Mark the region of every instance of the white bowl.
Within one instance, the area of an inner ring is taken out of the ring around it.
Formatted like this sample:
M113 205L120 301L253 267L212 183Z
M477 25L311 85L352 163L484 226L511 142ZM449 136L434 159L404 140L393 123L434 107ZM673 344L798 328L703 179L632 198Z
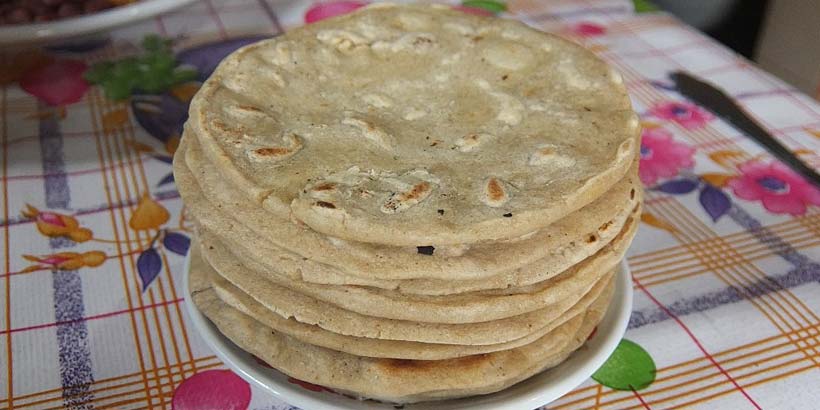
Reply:
M80 36L97 33L153 17L191 3L197 0L141 0L134 3L116 7L102 11L70 18L40 23L12 25L0 25L0 46L18 45L17 46L51 43L56 40L63 41Z
M531 410L549 403L568 393L586 380L608 359L619 343L626 329L631 313L633 296L630 271L626 263L622 262L616 274L616 286L614 296L608 311L592 337L566 361L558 366L497 393L454 400L409 404L403 406L403 410L449 410L462 409L485 410ZM316 392L288 381L288 376L262 364L255 358L235 345L220 332L191 302L186 302L186 307L194 326L200 335L226 365L244 379L288 404L311 410L339 409L358 410L395 410L395 405L373 401L361 401L327 391ZM184 291L186 299L190 300L188 282L189 260L185 260Z

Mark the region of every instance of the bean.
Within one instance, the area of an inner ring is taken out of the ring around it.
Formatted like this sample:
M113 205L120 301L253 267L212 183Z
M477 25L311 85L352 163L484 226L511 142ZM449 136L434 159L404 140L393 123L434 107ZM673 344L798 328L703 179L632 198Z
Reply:
M64 3L59 6L57 13L57 16L61 18L71 17L77 15L81 13L81 9L76 5L72 3Z
M111 4L106 0L87 0L84 5L84 10L86 13L90 13L102 10L111 7Z
M0 0L0 24L22 24L34 22L43 22L72 17L83 14L96 12L130 2L126 0L117 1L113 0Z
M50 12L46 12L48 13L39 14L34 17L34 21L37 22L46 22L54 20L56 17L55 13Z
M4 21L10 24L15 24L26 23L31 21L33 16L26 8L19 7L10 11L5 17Z

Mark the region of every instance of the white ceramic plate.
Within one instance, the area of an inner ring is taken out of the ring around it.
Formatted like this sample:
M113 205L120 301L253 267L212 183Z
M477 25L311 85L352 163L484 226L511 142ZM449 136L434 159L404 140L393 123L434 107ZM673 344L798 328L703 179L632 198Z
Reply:
M493 394L454 400L404 405L403 410L449 410L462 409L485 410L531 410L549 403L559 398L588 379L606 360L618 345L626 329L631 312L633 296L630 271L626 263L622 262L616 275L615 295L608 311L594 334L581 349L560 365L504 390ZM372 401L360 401L329 391L313 391L289 381L287 376L261 363L255 358L238 347L220 333L216 327L205 316L201 314L193 303L187 302L186 308L197 331L223 362L244 379L289 404L311 410L339 409L360 410L395 410L394 405ZM188 285L189 260L185 260L184 295L190 300Z
M99 12L50 22L15 25L6 25L0 26L0 46L15 45L26 45L52 42L56 40L63 41L80 36L105 31L152 17L191 3L197 0L141 0L134 3L109 9Z

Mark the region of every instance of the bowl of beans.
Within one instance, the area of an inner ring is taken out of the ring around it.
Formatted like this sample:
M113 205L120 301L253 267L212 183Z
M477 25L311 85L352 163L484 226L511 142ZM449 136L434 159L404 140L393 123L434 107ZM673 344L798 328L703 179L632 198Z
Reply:
M65 42L75 38L106 31L155 16L196 1L197 0L0 0L0 46L48 44L58 42Z

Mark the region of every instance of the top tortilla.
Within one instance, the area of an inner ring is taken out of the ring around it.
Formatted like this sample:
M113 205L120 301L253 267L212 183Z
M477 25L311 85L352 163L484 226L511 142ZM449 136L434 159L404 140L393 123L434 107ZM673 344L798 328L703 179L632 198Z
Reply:
M625 175L635 155L639 128L620 76L591 53L574 44L508 20L483 18L439 7L382 5L296 29L278 37L242 48L224 60L192 101L189 124L207 157L228 181L282 220L291 216L324 235L355 241L400 246L463 244L513 238L538 230L593 201Z

